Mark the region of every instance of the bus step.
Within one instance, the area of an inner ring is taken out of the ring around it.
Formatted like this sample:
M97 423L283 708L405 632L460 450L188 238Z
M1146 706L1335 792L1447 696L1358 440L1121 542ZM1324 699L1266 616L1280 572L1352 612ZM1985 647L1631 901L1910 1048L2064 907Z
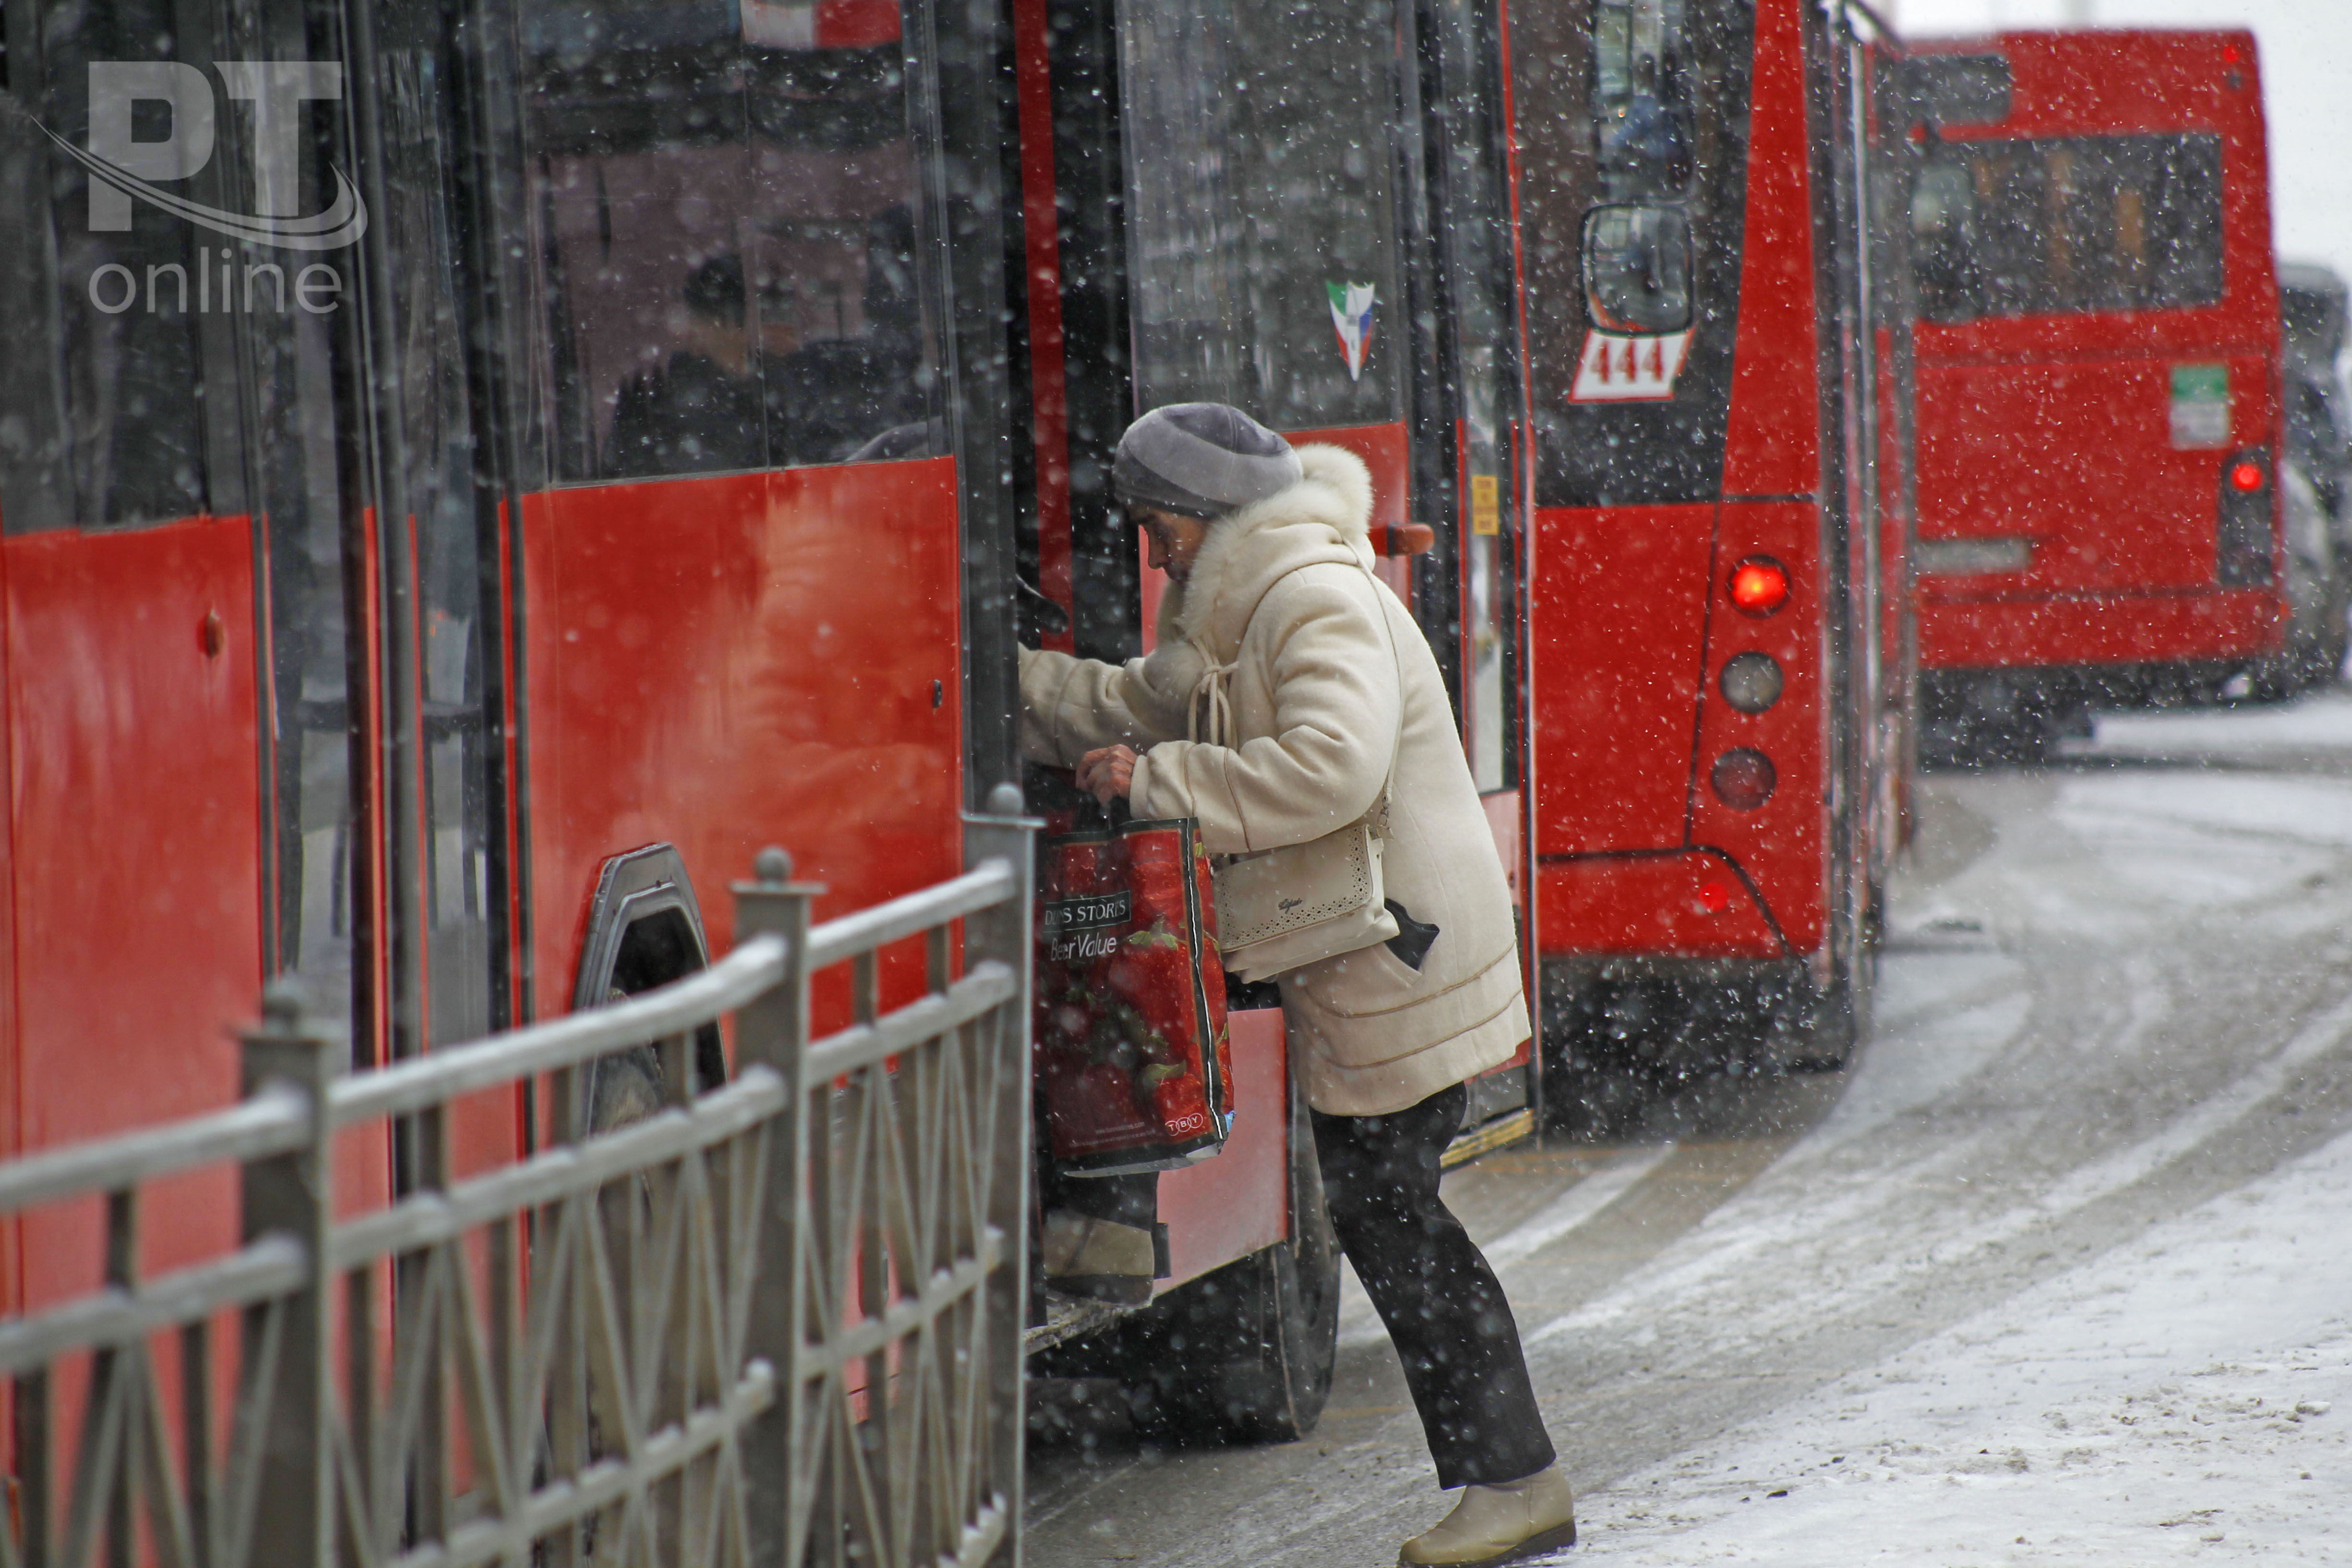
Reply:
M1450 1169L1529 1136L1533 1132L1534 1118L1532 1110L1524 1108L1458 1134L1441 1156L1441 1169Z

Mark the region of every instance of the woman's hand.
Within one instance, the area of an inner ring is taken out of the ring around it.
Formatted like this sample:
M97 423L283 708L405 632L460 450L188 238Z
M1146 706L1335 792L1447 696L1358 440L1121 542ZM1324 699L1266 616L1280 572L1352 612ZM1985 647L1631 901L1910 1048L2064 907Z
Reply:
M1123 744L1085 752L1076 769L1076 786L1091 792L1107 809L1114 800L1125 798L1131 788L1138 753Z

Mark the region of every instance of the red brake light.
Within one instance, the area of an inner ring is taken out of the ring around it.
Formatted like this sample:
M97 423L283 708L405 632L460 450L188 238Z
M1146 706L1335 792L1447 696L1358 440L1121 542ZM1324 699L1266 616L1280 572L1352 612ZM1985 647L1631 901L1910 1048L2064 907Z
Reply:
M1708 915L1721 915L1730 908L1731 893L1728 885L1718 881L1708 881L1701 884L1698 889L1698 902L1703 912Z
M2250 493L2262 489L2267 477L2262 466L2252 460L2242 460L2232 466L2230 474L2230 482L2234 489L2243 493Z
M2224 45L2222 58L2224 62L2230 64L2241 63L2242 50L2234 44Z
M1761 616L1774 613L1789 599L1790 583L1786 569L1776 561L1764 557L1755 557L1740 562L1732 572L1728 591L1734 605L1747 615Z

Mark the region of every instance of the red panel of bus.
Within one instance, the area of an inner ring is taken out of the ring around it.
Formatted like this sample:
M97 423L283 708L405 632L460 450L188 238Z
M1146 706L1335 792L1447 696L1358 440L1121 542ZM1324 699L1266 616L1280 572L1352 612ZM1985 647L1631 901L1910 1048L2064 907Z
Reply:
M2282 558L2273 467L2282 453L2278 315L2260 72L2252 36L2242 32L2019 33L1923 45L1907 63L1909 111L1893 130L1912 139L1911 247L1916 298L1918 644L1930 715L1950 719L1994 699L2061 711L2092 701L2129 702L2163 679L2222 676L2280 647ZM2243 468L2257 482L2233 490L2228 476Z
M572 981L603 861L618 849L672 842L705 889L701 909L714 952L732 944L729 901L719 895L764 844L783 837L801 878L828 885L819 918L851 911L953 875L960 868L962 768L958 542L954 461L943 458L556 490L526 501L523 568L530 653L536 930L541 973ZM887 961L915 965L920 954L894 950Z
M1660 5L1649 0L1515 6L1512 24L1536 478L1528 672L1535 733L1535 917L1549 1046L1557 1041L1571 1098L1590 1023L1629 988L1739 987L1751 1034L1792 997L1805 1018L1851 1015L1851 988L1865 982L1861 918L1878 767L1874 661L1859 651L1877 620L1876 549L1861 546L1864 452L1844 426L1875 431L1875 407L1852 407L1869 375L1852 326L1855 203L1835 94L1852 89L1844 38L1801 0ZM1842 1055L1833 1023L1820 1050Z
M252 1015L261 973L251 528L245 517L195 517L122 531L51 530L6 540L7 701L16 942L9 951L17 998L12 1048L17 1149L46 1149L215 1108L236 1094L237 1049L226 1026ZM142 1268L158 1270L201 1260L236 1241L230 1173L215 1171L158 1189L142 1232ZM24 1293L12 1310L84 1289L100 1275L99 1230L87 1213L44 1208L23 1219Z

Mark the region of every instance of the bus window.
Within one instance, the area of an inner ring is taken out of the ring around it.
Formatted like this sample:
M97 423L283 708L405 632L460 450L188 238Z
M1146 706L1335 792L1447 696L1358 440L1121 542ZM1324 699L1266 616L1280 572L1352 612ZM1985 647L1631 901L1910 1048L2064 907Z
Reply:
M10 286L0 342L10 372L0 382L0 512L10 533L152 522L202 514L211 506L204 401L189 392L205 384L199 320L209 305L211 252L197 253L192 225L100 184L42 135L42 126L151 180L183 181L206 166L215 140L214 95L207 77L172 57L176 12L165 0L134 0L106 7L75 7L47 16L39 72L19 71L7 111L0 111L0 174L9 221L0 225L0 275Z
M1138 410L1186 401L1241 402L1235 324L1241 310L1232 260L1242 226L1233 185L1229 83L1234 46L1231 15L1214 0L1150 0L1121 12L1122 128L1130 199L1127 219Z
M2011 118L2015 79L2010 60L2001 55L1932 55L1904 61L1898 68L1898 89L1904 100L1906 124L1924 123L1945 127L1966 124L1997 124Z
M1913 268L1922 315L1932 321L1963 320L1972 315L1979 288L1975 274L1975 205L1973 184L1967 168L1950 163L1922 168L1915 185L1911 208Z
M1594 89L1592 112L1598 132L1600 166L1609 195L1624 198L1681 195L1692 177L1690 83L1686 68L1685 0L1599 0L1594 24Z
M1920 176L1914 198L1915 269L1925 319L1948 324L1977 318L2176 309L2219 304L2222 291L2221 151L2218 135L2197 133L1947 142L1937 147Z
M1538 507L1711 502L1720 491L1740 286L1754 6L1743 0L1519 0L1511 14L1516 114L1522 144L1520 203ZM1614 363L1653 367L1654 382L1636 399L1579 398L1580 367L1604 347ZM1687 332L1674 345L1633 341Z
M634 0L525 0L527 134L548 266L559 479L579 481L926 456L934 450L935 351L918 263L919 193L909 136L909 98L895 5L644 5Z
M1395 279L1389 123L1394 113L1395 16L1386 2L1302 12L1260 0L1148 0L1120 9L1123 136L1129 195L1127 223L1137 408L1196 399L1233 402L1278 429L1297 430L1390 422L1402 416L1396 338L1402 301Z

